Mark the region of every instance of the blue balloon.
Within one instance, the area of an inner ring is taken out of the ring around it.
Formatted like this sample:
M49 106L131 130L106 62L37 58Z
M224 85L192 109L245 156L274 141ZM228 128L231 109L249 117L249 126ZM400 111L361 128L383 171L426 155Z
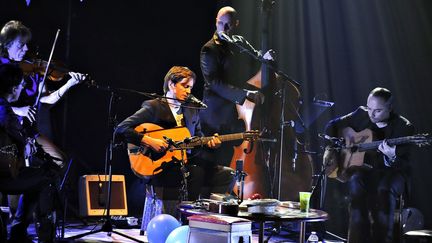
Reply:
M165 242L166 243L186 243L188 242L189 232L189 226L187 225L183 225L185 226L181 226L175 229L170 233Z
M169 234L175 229L179 227L180 227L180 223L173 216L166 214L160 214L151 219L147 226L147 238L150 243L165 243L166 240Z

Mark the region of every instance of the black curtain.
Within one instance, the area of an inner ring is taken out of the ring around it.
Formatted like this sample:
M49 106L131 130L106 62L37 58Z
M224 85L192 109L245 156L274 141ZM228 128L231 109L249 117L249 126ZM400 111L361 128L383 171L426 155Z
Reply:
M326 122L330 119L350 112L360 105L365 105L368 93L375 87L379 86L388 88L394 93L395 99L394 109L413 123L419 133L430 132L432 128L431 88L432 72L432 2L427 0L415 0L411 1L399 0L365 0L361 1L349 0L323 0L311 1L285 0L275 2L272 13L271 32L271 47L277 51L277 59L280 69L302 84L301 90L304 103L303 111L307 114L308 104L314 97L335 102L334 107L324 114L309 127L309 140L319 140L315 135L323 130ZM420 209L425 217L426 228L432 228L432 214L431 203L432 181L429 176L432 172L432 150L428 147L414 149L412 159L413 174L412 179L412 193L408 205ZM329 181L325 209L332 213L328 226L330 230L345 234L347 211L346 187L340 183ZM259 27L262 21L260 10L261 1L244 0L231 2L240 13L241 33L257 47L260 43L260 34ZM321 158L315 158L315 165L321 165ZM316 145L315 150L321 149Z
M365 104L367 95L371 89L377 86L387 87L395 93L395 109L414 123L419 133L432 131L431 87L432 71L432 2L428 0L318 0L314 1L282 0L275 3L272 14L271 35L271 47L277 51L278 65L283 71L302 83L302 96L305 104L316 97L336 102L334 107L326 112L309 128L310 140L316 141L316 133L323 130L323 126L329 119L350 112L358 106ZM47 57L57 27L62 30L55 57L66 62L74 70L91 74L100 84L152 92L162 92L162 77L171 65L185 65L191 67L199 76L194 92L200 98L203 86L199 64L199 49L211 36L215 27L215 15L219 7L230 3L239 11L241 24L240 32L256 47L260 46L260 0L216 1L145 1L35 0L27 7L24 0L1 0L0 5L0 21L2 25L12 19L22 20L33 32L32 50L38 47L42 57ZM76 158L75 177L71 179L74 186L79 175L103 172L106 144L110 136L107 126L108 93L82 86L72 89L68 96L66 113L57 112L62 122L59 131L65 139L62 147ZM431 190L432 181L428 179L432 169L432 150L428 147L414 150L412 163L413 169L412 197L409 205L419 208L426 217L426 227L432 228ZM138 217L141 213L143 196L140 183L130 171L124 150L118 150L114 159L114 173L127 175L129 205ZM346 197L343 184L329 181L329 189L326 206L331 214L329 226L340 232L345 226ZM145 98L122 94L122 99L117 103L118 121L135 112ZM61 102L54 110L64 108ZM318 157L314 164L321 164ZM303 110L310 109L304 104Z

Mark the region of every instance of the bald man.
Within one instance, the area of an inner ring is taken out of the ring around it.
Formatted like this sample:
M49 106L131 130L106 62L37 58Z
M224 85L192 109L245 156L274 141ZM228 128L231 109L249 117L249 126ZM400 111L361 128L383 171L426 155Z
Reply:
M348 242L352 243L361 242L393 242L393 231L394 213L396 205L396 198L406 190L406 182L410 173L410 147L406 145L391 146L384 140L379 146L377 151L368 151L365 156L364 162L370 165L372 169L362 168L353 170L352 175L347 183L349 188L350 206L349 210L350 216L348 238ZM327 126L326 133L331 136L337 136L342 129L349 127L358 132L369 129L373 132L375 140L394 138L412 135L414 131L413 125L406 119L393 111L393 95L388 89L377 87L371 91L368 97L366 106L361 106L354 112L331 121ZM369 222L369 213L371 213L373 220Z
M263 95L245 82L253 77L259 69L259 64L253 60L247 54L241 53L238 47L222 36L231 36L235 34L239 26L238 14L234 8L228 6L222 8L218 11L215 24L217 29L211 39L202 47L200 56L201 68L205 83L203 97L204 101L208 106L208 108L200 112L200 116L203 132L207 135L216 133L223 134L241 132L245 130L244 122L238 119L238 114L236 108L236 104L242 105L246 99L256 103L261 103L263 99ZM240 143L224 143L219 151L203 151L200 155L201 161L205 161L207 165L217 164L218 165L229 166L233 153L233 146ZM262 55L257 51L241 36L235 36L236 40L244 46L252 51L257 55ZM270 58L268 52L263 56ZM250 67L251 63L255 65Z

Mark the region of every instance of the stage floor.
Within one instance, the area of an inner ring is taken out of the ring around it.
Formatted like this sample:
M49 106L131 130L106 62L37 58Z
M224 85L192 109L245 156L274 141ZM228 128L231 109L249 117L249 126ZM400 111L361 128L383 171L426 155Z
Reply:
M78 239L74 241L58 240L58 242L113 242L130 243L135 242L114 233L109 237L106 232L100 232L88 235L82 238ZM80 234L89 232L93 230L97 230L101 228L102 223L83 226L82 224L74 223L67 223L65 230L65 238L71 237ZM297 242L298 236L295 232L289 232L282 230L279 234L272 236L268 242L271 243L280 243L282 242L286 243ZM140 229L114 229L114 230L127 235L136 239L144 242L148 242L146 236L140 236ZM33 238L35 243L37 242L35 229L33 223L28 230L29 236ZM332 243L341 243L344 241L340 241L329 239L325 239L325 242ZM254 231L253 238L253 243L258 242L258 236ZM266 232L265 241L270 236L271 232Z

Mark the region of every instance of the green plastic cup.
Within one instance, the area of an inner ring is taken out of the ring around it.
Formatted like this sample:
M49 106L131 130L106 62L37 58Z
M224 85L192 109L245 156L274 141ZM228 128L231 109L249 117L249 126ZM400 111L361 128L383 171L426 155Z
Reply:
M300 211L303 212L309 212L310 204L310 202L311 192L299 192L300 204Z

